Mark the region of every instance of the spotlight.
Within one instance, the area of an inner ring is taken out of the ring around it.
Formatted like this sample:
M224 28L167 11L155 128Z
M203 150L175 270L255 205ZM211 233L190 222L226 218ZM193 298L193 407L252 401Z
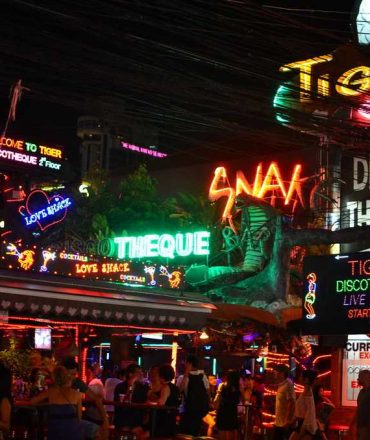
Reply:
M209 337L207 333L205 333L207 332L203 330L199 337L199 338L203 340L208 339L209 339Z

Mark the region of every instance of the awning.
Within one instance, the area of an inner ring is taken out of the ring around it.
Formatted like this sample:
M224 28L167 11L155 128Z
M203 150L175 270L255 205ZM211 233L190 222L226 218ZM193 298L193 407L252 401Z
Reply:
M217 304L217 309L213 309L210 318L213 319L228 321L235 321L245 319L262 323L273 326L280 327L285 326L290 321L302 318L302 313L300 308L292 307L288 307L280 310L276 315L268 311L258 308L245 305L223 304Z
M49 319L60 321L80 323L97 323L122 326L153 329L158 328L176 331L196 330L202 327L211 313L215 306L201 295L189 292L171 291L148 291L141 288L131 288L108 283L99 282L93 283L80 280L75 281L54 277L47 278L31 274L16 273L2 271L0 275L0 310L8 314L8 319L27 318L34 320Z

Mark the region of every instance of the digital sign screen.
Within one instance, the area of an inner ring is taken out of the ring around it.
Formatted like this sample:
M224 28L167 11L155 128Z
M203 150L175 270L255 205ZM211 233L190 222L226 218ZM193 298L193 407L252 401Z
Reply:
M40 329L35 329L34 342L35 349L40 349L51 350L52 346L51 333L51 329L47 328L38 328Z
M368 333L370 328L370 252L324 256L305 257L304 262L303 320L303 333L308 334L355 334Z
M129 260L118 260L111 258L70 253L52 247L44 248L35 245L29 246L19 242L15 243L4 241L1 247L0 267L6 269L68 277L115 282L135 286L142 286L172 289L182 289L184 285L184 269L180 266L169 265L164 263L141 262Z

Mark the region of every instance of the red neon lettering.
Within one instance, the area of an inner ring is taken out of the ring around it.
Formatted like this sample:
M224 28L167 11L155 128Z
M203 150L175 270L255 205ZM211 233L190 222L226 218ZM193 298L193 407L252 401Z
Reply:
M280 172L278 165L274 162L272 162L269 168L257 197L264 199L267 192L272 192L273 201L275 197L274 191L280 190L285 200L287 195L286 191Z

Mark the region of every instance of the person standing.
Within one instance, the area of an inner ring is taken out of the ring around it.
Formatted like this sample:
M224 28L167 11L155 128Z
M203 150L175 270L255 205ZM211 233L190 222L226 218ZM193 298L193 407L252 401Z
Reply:
M274 376L278 385L276 397L275 410L275 422L273 434L273 440L285 440L288 433L288 429L294 420L295 398L294 386L292 382L288 377L290 371L288 366L284 364L279 364L274 367Z
M99 365L96 364L90 367L91 374L90 376L91 378L88 384L88 389L92 391L102 402L105 398L104 386L100 378L101 372L102 371ZM98 408L93 403L89 403L85 405L86 408L83 416L84 420L87 420L101 427L102 422L102 418Z
M238 437L238 405L243 399L243 390L240 381L240 375L238 371L233 370L228 372L227 380L227 384L222 388L217 405L216 414L216 425L218 429L220 440L236 440Z
M11 409L11 404L12 400L11 389L12 378L10 370L1 364L0 365L0 440L4 440L5 436L4 434L8 431L10 427Z
M362 387L358 395L357 402L356 420L357 434L357 440L370 440L370 370L360 370L358 377L358 385Z
M198 436L200 433L203 418L209 411L209 383L204 371L199 369L199 359L193 355L189 355L186 361L184 376L178 380L178 386L184 397L184 401L183 412L180 419L180 433Z
M302 375L303 379L304 389L298 398L295 404L295 412L296 426L288 440L296 440L304 438L314 438L318 430L318 423L316 417L316 410L312 386L316 380L317 374L314 370L305 370Z

